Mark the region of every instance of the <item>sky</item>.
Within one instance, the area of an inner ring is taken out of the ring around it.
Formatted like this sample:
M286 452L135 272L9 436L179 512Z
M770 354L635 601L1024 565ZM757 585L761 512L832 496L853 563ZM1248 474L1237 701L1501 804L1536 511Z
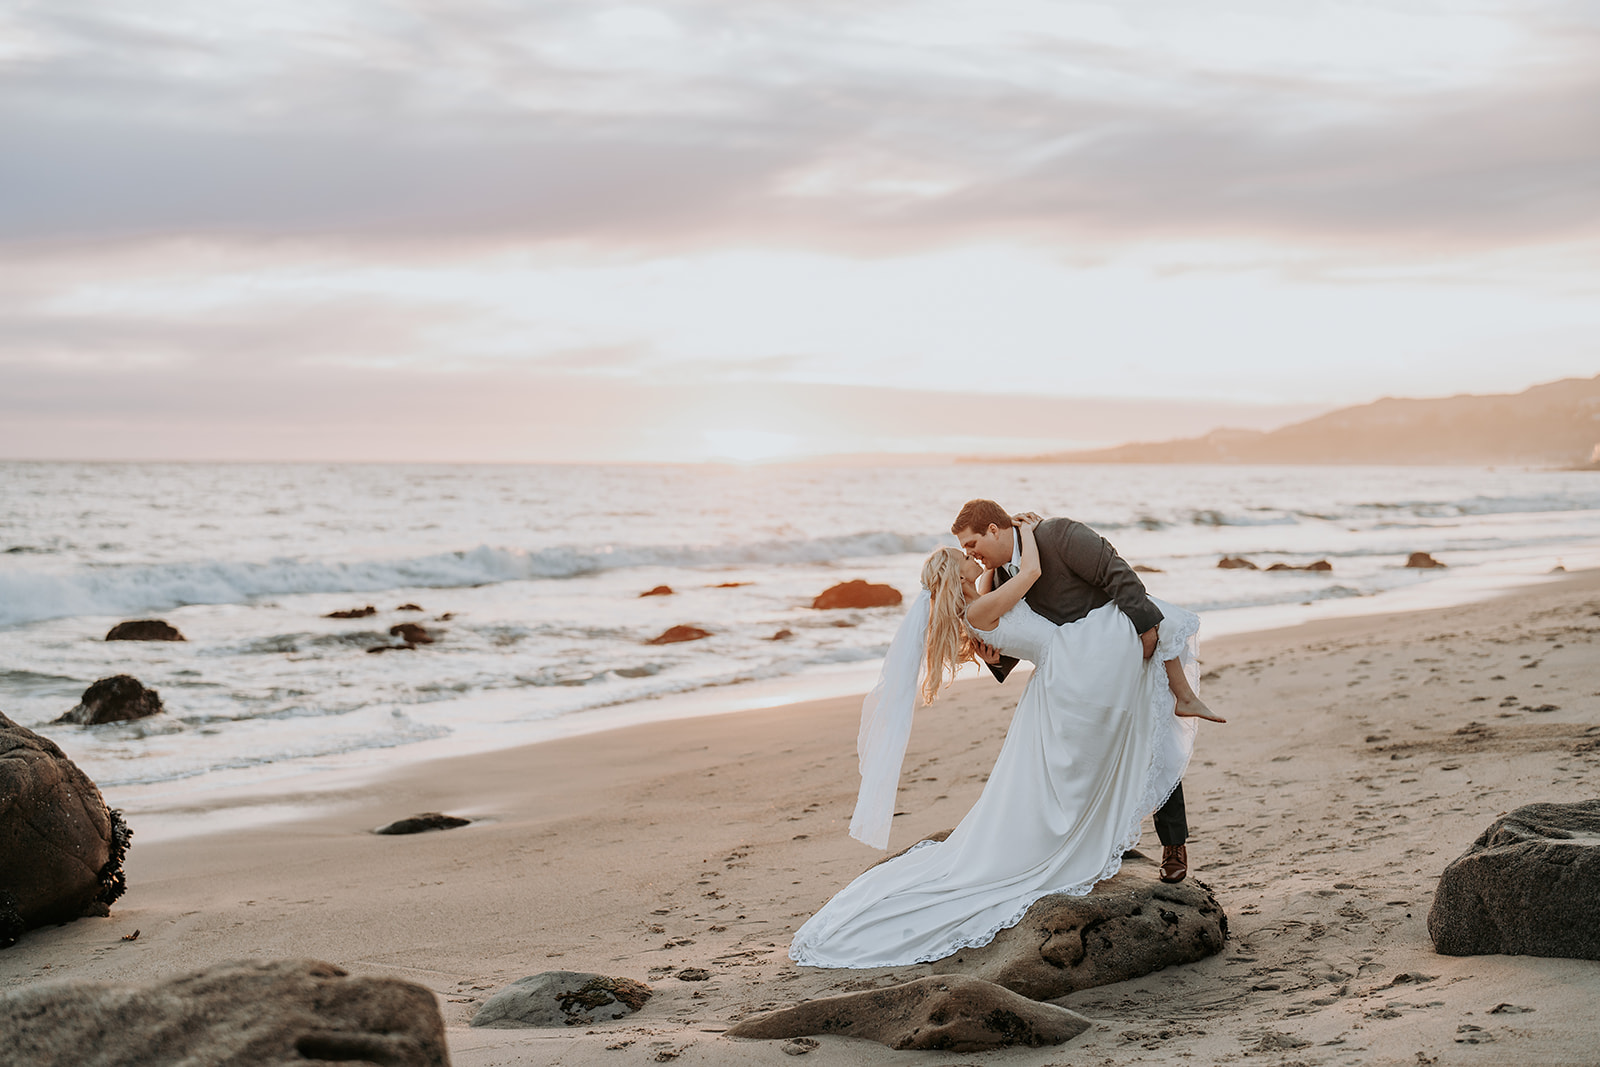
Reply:
M918 2L420 0L0 2L0 457L513 461L765 460L847 453L1009 455L1185 436L1222 426L1266 428L1381 397L1503 392L1600 371L1600 3L1568 0L1207 0Z

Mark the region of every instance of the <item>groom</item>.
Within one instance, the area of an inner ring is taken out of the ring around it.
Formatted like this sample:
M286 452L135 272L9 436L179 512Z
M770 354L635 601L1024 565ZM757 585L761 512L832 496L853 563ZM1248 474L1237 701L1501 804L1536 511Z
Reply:
M1144 658L1149 659L1156 648L1161 612L1149 598L1139 577L1104 538L1082 523L1063 518L1051 518L1035 527L1042 574L1023 598L1036 613L1058 626L1080 619L1111 600L1130 618L1143 646ZM965 553L992 572L995 588L1012 577L1021 561L1021 546L1011 515L992 500L976 499L963 505L951 528ZM1188 830L1181 782L1153 819L1163 850L1160 879L1169 883L1181 882L1187 874L1186 842ZM1017 661L984 646L980 652L997 679L1003 682Z

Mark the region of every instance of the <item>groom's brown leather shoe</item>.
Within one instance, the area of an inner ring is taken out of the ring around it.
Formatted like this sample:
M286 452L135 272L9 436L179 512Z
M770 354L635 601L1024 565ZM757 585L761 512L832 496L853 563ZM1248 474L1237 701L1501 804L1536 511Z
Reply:
M1183 881L1187 874L1187 858L1185 845L1163 846L1163 856L1159 871L1160 880L1167 883L1177 883Z

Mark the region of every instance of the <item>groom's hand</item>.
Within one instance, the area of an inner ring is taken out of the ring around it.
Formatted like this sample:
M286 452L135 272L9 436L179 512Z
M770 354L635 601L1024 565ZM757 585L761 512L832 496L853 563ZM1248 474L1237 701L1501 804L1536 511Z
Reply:
M1001 657L999 650L982 642L974 640L973 644L974 650L980 659L984 662L991 665L997 663Z
M1139 636L1143 650L1143 658L1147 660L1151 658L1154 653L1157 643L1157 627L1153 626Z

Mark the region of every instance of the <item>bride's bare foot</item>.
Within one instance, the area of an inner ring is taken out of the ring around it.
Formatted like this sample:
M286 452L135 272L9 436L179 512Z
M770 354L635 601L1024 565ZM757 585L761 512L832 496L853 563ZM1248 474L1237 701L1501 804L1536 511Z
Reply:
M1226 723L1226 719L1213 713L1198 697L1176 699L1175 714L1181 717L1195 717L1218 723Z

